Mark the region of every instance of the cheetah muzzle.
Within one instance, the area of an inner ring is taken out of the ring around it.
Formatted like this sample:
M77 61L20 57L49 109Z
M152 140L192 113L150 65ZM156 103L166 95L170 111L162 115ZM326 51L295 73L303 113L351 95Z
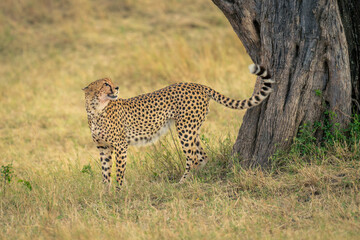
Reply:
M109 78L100 79L93 82L84 88L87 116L93 140L96 144L99 151L102 168L103 182L110 184L111 179L112 155L115 154L116 164L116 180L120 187L123 183L127 156L128 145L146 145L154 142L161 136L165 134L174 123L183 151L186 156L186 167L185 172L180 181L182 184L187 178L191 169L205 165L208 158L200 143L199 130L207 115L210 98L231 109L246 109L258 105L267 98L272 91L272 83L274 83L266 69L258 65L253 64L248 67L250 72L260 77L262 81L261 89L247 100L236 100L229 98L206 86L194 83L177 83L156 91L127 99L118 98L118 89Z

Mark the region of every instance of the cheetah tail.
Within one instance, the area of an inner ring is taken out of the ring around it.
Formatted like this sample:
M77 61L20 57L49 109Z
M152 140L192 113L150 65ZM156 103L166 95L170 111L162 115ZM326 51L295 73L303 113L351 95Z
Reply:
M209 89L208 93L210 97L217 102L227 107L234 109L245 109L253 107L258 105L267 98L272 91L273 91L272 87L272 83L275 83L275 81L271 79L271 77L267 70L263 67L258 65L253 64L249 66L250 72L262 78L262 84L261 89L248 99L242 100L235 100L227 97L219 93L212 89Z

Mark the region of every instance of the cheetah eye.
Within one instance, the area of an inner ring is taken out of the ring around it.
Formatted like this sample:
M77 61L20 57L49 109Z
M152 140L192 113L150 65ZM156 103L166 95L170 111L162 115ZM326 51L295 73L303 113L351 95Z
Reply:
M111 86L107 83L104 84L104 85L109 87Z

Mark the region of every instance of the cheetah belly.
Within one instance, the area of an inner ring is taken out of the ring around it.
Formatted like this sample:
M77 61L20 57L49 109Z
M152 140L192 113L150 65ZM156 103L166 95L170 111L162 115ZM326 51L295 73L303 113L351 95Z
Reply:
M132 136L128 138L129 145L136 146L143 146L151 144L156 142L159 138L167 133L172 125L174 124L174 120L170 119L164 123L164 124L158 131L150 135L151 134L145 134L147 135L142 134L137 136Z

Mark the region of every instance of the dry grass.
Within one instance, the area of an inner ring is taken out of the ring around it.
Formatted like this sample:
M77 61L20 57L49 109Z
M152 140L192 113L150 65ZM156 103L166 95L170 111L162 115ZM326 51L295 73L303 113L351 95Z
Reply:
M170 136L152 147L130 150L126 185L120 194L106 193L102 186L96 151L87 126L82 87L96 79L109 76L117 83L124 98L151 91L179 81L192 81L208 85L229 96L243 99L251 94L255 79L248 74L247 67L250 61L235 34L220 11L210 1L166 0L152 1L148 0L90 1L1 0L0 5L0 144L0 166L12 164L15 173L11 183L0 185L0 239L108 239L112 238L131 239L282 239L316 239L357 238L359 234L359 154L342 146L336 147L317 164L309 164L297 156L287 159L292 163L283 168L267 172L241 169L236 163L229 169L230 151L244 112L232 111L214 103L202 131L212 161L187 184L182 186L175 184L184 169ZM32 187L30 191L19 179L29 181ZM88 164L91 170L81 172Z

